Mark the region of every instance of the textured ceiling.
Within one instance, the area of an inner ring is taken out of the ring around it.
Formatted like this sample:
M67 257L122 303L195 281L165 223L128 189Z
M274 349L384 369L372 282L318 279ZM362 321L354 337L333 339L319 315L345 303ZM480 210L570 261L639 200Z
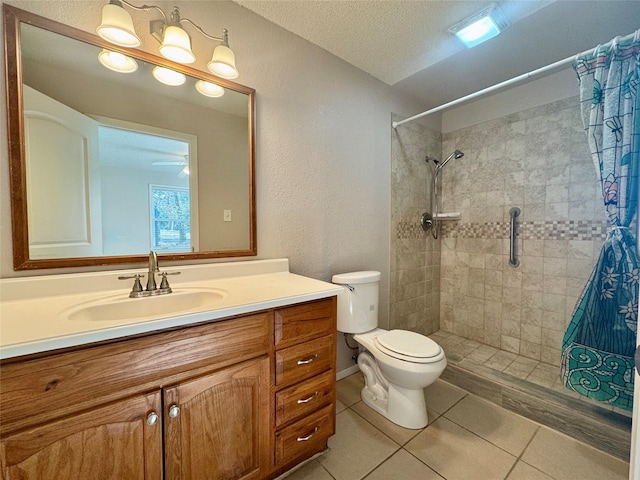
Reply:
M625 35L640 28L640 2L636 0L544 0L540 1L512 0L497 2L511 25L500 35L472 49L466 49L447 31L450 27L481 10L493 2L474 0L233 0L239 4L293 33L321 47L382 81L422 100L429 106L435 106L573 55L608 41L616 35Z
M392 85L465 49L446 29L488 7L493 2L478 0L435 1L389 0L327 1L306 0L290 1L268 0L236 0L240 4L273 22L323 48L388 84ZM505 3L512 23L548 4L550 0L509 2Z

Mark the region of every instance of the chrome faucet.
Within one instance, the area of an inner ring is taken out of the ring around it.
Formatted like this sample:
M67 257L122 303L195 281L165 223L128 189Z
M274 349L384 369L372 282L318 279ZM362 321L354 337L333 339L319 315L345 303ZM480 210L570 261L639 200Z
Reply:
M153 291L157 290L157 285L155 279L155 272L159 272L159 267L158 263L157 254L155 251L151 250L149 254L148 263L148 278L147 282L146 291Z

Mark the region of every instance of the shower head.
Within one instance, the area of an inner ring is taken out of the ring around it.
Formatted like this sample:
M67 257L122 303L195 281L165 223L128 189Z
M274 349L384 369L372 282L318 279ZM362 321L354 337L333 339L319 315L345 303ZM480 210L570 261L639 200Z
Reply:
M438 166L439 169L441 169L453 158L458 159L463 157L464 153L459 150L455 150L452 154L448 156L446 160L439 165Z

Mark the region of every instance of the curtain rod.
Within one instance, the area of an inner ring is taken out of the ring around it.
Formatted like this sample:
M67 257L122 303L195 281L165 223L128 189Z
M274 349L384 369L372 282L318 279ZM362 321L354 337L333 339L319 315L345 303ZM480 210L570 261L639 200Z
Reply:
M457 99L403 120L391 123L394 129L403 124L456 105L480 96L493 91L535 76L550 70L570 64L576 59L576 54L563 60L558 61L540 68L499 83L476 92Z
M588 50L582 53L575 55L521 75L512 78L455 100L400 121L391 123L394 129L403 124L456 105L509 85L522 81L550 70L570 64L579 56L583 55L588 52L595 52L598 48L611 46L614 42L624 42L633 39L636 41L640 38L640 30L621 37L618 36L608 42L593 49Z

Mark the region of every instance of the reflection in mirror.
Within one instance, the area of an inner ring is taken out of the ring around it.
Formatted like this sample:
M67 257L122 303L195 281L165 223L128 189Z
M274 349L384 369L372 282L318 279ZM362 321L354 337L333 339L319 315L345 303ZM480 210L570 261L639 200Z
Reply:
M9 119L14 269L25 269L121 263L145 260L149 250L156 250L165 260L255 255L254 144L254 90L139 51L110 46L97 37L4 5L8 65L7 83L9 94L22 98L23 107L9 105ZM170 79L156 80L159 68L169 69Z

